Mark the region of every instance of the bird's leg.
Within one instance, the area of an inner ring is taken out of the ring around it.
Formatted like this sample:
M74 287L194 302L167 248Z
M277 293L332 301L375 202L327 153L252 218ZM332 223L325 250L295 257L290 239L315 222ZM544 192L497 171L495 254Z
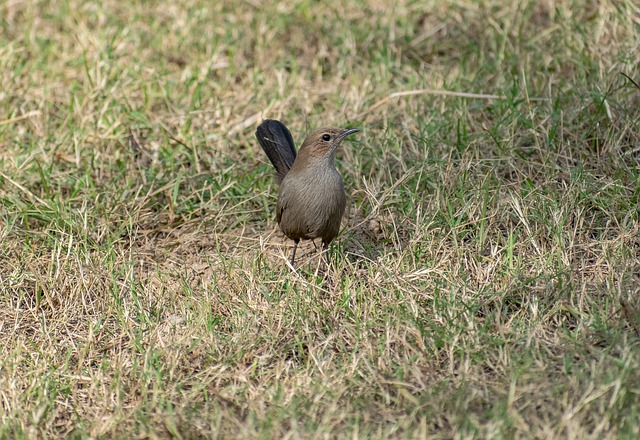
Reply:
M328 251L329 243L322 241L323 249L322 253L324 254L324 258L326 263L327 268L329 268L329 260Z
M298 244L300 240L298 239L294 239L294 246L291 258L291 265L293 266L294 264L296 251Z

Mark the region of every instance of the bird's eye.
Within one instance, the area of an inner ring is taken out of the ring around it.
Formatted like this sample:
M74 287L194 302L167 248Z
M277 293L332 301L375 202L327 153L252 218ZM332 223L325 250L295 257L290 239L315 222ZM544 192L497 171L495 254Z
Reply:
M328 141L326 142L330 141L331 137L329 134L325 134L322 136L322 140L324 141Z

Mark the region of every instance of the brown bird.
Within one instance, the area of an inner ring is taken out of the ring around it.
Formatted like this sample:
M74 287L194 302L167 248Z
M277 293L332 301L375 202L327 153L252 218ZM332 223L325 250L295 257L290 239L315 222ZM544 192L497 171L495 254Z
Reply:
M348 135L360 131L356 129L342 129L330 127L321 128L311 133L304 141L297 155L291 134L285 125L279 121L266 119L256 130L256 137L276 170L276 181L281 184L276 210L276 220L284 234L295 242L290 262L293 266L298 243L302 239L313 239L321 237L324 250L339 232L341 220L346 204L346 197L342 178L335 166L336 151L342 140Z

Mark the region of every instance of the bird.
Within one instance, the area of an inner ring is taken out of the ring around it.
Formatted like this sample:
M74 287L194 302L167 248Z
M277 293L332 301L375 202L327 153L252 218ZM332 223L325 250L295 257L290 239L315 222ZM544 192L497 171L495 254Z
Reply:
M346 136L361 131L355 128L347 129L325 127L315 130L306 137L297 153L290 131L281 121L266 118L256 129L256 138L276 171L275 178L280 187L276 208L276 220L281 230L294 244L290 262L294 266L296 250L300 240L322 239L323 250L327 249L329 245L339 233L341 221L346 205L346 197L343 180L335 165L336 150Z

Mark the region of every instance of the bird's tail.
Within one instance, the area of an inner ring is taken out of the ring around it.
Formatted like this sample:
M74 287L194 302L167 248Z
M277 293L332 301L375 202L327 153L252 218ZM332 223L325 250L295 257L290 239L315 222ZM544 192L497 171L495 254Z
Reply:
M255 134L261 146L276 170L276 180L280 183L291 167L296 157L296 149L290 132L284 124L276 120L265 119L258 127Z

